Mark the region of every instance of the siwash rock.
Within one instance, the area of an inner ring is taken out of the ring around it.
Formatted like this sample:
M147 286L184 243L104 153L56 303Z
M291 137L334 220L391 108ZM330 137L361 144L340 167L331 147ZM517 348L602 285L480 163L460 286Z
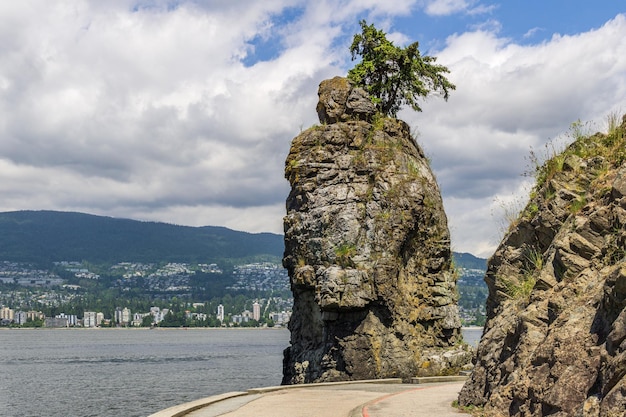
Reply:
M475 369L459 396L460 405L483 405L488 416L617 417L626 417L626 161L626 116L621 126L613 126L609 133L579 138L562 153L553 157L537 170L537 183L528 205L518 220L513 224L489 262L485 279L489 287L487 324L477 351Z
M410 135L409 127L402 121L381 116L363 89L353 87L347 79L338 77L320 83L317 111L322 125L310 128L294 138L286 162L286 176L291 185L285 220L285 254L283 262L289 273L294 300L293 314L290 322L291 344L285 351L283 384L393 377L410 378L415 376L457 372L468 361L471 353L462 345L455 287L456 277L451 267L449 232L438 186L421 149Z

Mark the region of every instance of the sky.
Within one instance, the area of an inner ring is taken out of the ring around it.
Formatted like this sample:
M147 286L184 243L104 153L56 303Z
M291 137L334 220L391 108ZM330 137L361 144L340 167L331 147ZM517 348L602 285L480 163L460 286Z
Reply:
M585 132L605 131L607 116L626 113L626 3L621 1L539 0L321 0L313 2L304 0L155 0L67 1L22 0L0 2L0 211L29 210L58 210L194 226L216 225L244 231L281 233L289 184L284 178L284 163L293 137L316 123L317 87L322 80L344 74L355 65L348 50L361 18L376 25L399 47L418 41L422 55L433 56L450 70L449 80L457 86L447 102L433 95L421 103L422 113L404 109L398 115L410 125L431 162L443 196L455 251L490 257L502 237L507 219L523 206L532 185L530 152L543 156L572 140L571 124L579 120Z

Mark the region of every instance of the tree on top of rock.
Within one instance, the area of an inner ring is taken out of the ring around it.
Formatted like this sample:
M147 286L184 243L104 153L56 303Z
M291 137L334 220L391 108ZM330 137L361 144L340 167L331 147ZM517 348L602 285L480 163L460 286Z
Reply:
M421 111L418 100L425 97L432 92L440 93L446 101L449 96L449 91L455 89L455 85L449 82L444 74L449 73L448 67L435 64L436 58L428 56L420 56L419 45L417 41L404 48L396 47L391 41L387 40L385 33L362 20L360 24L363 32L355 35L350 50L354 61L358 55L362 57L362 61L348 72L348 78L357 85L363 87L371 96L379 111L386 115L395 117L402 106L408 103L414 111Z

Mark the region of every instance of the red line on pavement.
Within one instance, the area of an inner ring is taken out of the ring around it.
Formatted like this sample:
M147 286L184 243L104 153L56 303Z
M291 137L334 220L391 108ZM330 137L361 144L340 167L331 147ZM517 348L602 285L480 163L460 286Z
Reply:
M385 396L369 402L362 408L362 417L370 417L368 409L369 407L377 404L390 398L398 395L407 393L415 391L422 390L429 388L434 388L432 387L418 387L420 388L415 388L408 390L397 392L398 393L389 394Z

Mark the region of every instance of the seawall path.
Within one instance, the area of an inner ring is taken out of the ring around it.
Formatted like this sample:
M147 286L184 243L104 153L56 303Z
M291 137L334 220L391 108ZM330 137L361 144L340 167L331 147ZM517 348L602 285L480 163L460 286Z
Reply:
M463 384L463 377L449 377L448 378L414 379L415 383L404 384L398 379L296 385L253 389L243 392L234 392L206 398L166 409L154 414L149 417L281 417L430 417L458 417L462 414L450 404L456 399Z

